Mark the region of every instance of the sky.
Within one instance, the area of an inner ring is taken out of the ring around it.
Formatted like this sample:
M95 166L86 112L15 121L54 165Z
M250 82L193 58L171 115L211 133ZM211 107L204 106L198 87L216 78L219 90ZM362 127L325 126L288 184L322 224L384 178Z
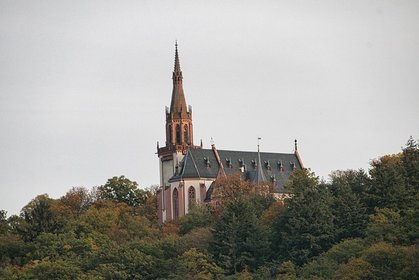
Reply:
M179 52L187 104L193 106L194 139L197 145L202 138L205 147L209 149L211 137L218 149L256 151L257 137L261 137L261 151L293 153L294 139L298 139L299 151L304 163L321 178L327 179L331 171L362 168L368 170L370 161L386 154L399 153L409 137L419 139L419 0L366 0L212 1L60 1L0 0L0 208L14 215L37 195L46 193L57 199L74 186L90 187L103 185L110 177L124 175L145 188L159 183L159 172L156 142L165 143L165 107L170 105L175 39L179 44Z

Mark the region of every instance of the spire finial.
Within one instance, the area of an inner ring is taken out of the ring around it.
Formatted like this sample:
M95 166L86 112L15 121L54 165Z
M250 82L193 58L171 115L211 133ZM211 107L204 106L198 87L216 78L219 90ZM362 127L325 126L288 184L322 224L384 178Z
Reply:
M181 71L180 66L178 51L178 43L176 39L175 44L175 59L174 72L177 73Z
M266 180L262 167L260 151L260 140L263 138L259 137L258 138L258 143L257 160L257 166L256 181L257 185L258 185L263 182L266 182Z
M294 140L295 146L295 152L297 152L298 148L297 143L297 139Z

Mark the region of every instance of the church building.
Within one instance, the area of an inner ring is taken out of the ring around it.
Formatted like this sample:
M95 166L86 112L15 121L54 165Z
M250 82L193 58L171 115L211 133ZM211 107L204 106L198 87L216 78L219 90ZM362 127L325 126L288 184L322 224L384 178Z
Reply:
M294 169L304 168L298 152L296 139L294 153L271 153L256 151L252 152L246 151L218 150L213 143L210 149L204 149L201 145L194 145L193 136L192 107L187 105L183 88L183 77L180 65L177 43L176 45L174 69L172 77L173 85L170 108L166 108L166 123L165 127L166 135L165 147L161 147L157 143L157 153L159 158L160 176L160 187L157 193L158 217L161 223L168 221L175 220L188 213L190 206L195 203L205 203L210 202L214 186L213 182L220 176L227 176L232 174L239 173L243 179L252 181L258 184L270 184L273 192L278 197L286 195L284 184Z

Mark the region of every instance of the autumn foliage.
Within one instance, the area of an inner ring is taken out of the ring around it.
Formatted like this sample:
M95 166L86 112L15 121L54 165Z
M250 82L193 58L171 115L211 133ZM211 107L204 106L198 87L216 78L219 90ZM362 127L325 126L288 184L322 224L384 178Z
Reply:
M74 187L59 199L50 198L47 194L39 195L22 208L20 215L7 216L6 211L0 211L0 279L258 279L418 279L419 201L419 150L416 142L411 138L399 154L387 155L372 161L370 171L358 170L334 171L328 181L320 181L310 170L295 170L285 187L292 195L283 201L276 201L269 192L270 186L258 186L234 176L220 179L214 184L213 199L218 203L194 205L189 214L174 222L161 225L157 223L155 189L140 189L137 183L122 176L109 178L104 185L94 188Z

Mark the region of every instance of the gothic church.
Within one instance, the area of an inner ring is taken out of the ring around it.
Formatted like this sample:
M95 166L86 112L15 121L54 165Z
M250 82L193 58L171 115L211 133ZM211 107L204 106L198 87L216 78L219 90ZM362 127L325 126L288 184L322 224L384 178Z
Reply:
M202 144L194 145L193 136L192 107L187 105L183 88L183 78L179 58L177 43L175 49L175 63L172 77L173 85L170 108L166 108L166 139L164 148L157 145L157 153L159 158L160 176L160 187L157 193L158 217L161 223L168 221L175 220L188 213L189 207L194 203L202 203L211 201L211 194L213 190L213 182L221 175L229 175L240 172L242 179L253 181L258 184L269 184L273 186L274 195L280 196L285 193L284 184L294 169L305 168L298 153L296 140L294 153L271 153L259 152L259 147L257 152L222 150L216 149L215 145L211 145L211 149L203 149Z

